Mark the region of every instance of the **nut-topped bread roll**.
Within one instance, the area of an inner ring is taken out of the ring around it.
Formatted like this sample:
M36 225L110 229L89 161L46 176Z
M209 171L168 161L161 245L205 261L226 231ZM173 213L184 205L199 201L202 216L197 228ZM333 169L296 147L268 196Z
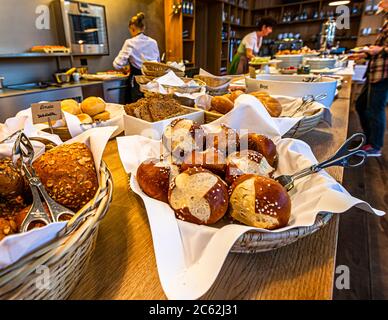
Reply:
M188 154L195 150L203 150L204 140L205 135L204 131L200 125L193 120L185 119L176 119L165 129L162 138L163 144L166 149L175 159L177 163L181 163Z
M227 159L225 181L230 185L240 176L247 174L251 174L263 176L267 177L271 177L274 170L269 164L266 159L263 155L257 152L252 150L247 151L232 153Z
M0 199L7 201L11 201L15 199L19 196L22 196L26 191L26 186L25 181L20 172L14 165L10 158L4 158L0 160Z
M179 169L177 165L171 164L167 162L156 159L150 159L143 162L138 168L136 178L143 192L154 199L168 203L168 193L170 184L173 179L179 174Z
M94 197L98 187L98 182L92 154L86 145L82 143L73 143L71 144L64 144L56 147L48 151L38 158L33 164L34 169L51 197L57 202L74 211L78 211Z
M231 187L230 206L230 212L232 217L236 220L244 224L258 228L271 229L281 228L287 225L290 218L291 210L291 201L289 195L282 185L272 179L260 176L250 175L244 175L235 181Z
M263 135L253 133L249 133L247 138L248 140L248 149L256 151L262 154L267 160L271 167L275 169L277 168L278 160L278 156L276 148L276 146L272 140L267 137ZM245 136L244 135L243 139L247 137Z
M5 237L9 235L14 234L18 232L18 227L16 223L12 217L1 217L1 214L0 217L0 241Z
M240 139L239 135L237 131L223 124L221 124L217 131L214 131L206 136L206 144L207 148L213 147L226 156L240 150Z
M198 224L203 224L207 225L215 223L221 219L226 213L228 206L228 190L223 180L211 172L202 168L191 168L180 174L176 177L170 188L169 195L169 202L177 217L182 220Z
M220 176L220 177L224 177L225 173L226 165L226 159L223 153L219 152L216 148L210 148L202 152L194 151L185 158L183 162L181 167L182 171L184 171L190 168L197 167L201 167L210 171Z

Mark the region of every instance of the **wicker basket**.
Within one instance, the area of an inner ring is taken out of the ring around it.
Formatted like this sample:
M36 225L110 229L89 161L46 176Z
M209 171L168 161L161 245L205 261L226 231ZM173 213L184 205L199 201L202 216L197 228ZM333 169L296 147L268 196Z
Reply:
M156 78L154 77L142 75L137 75L139 76L135 76L135 78L136 82L140 85L145 85L154 79Z
M305 117L301 120L282 137L289 138L296 138L300 137L310 131L314 129L320 122L323 118L324 113L324 109L322 107L322 109L313 115Z
M176 68L163 63L147 61L143 63L142 70L143 74L147 76L156 77L160 77L166 74L169 70L173 71L176 75L180 77L184 77L185 76L185 72L180 70Z
M232 79L228 77L217 77L211 76L197 75L193 78L201 80L206 83L206 89L209 94L214 96L221 95L228 93L229 84L230 84Z
M327 225L333 215L332 213L325 213L317 216L316 220L313 226L307 227L301 227L277 233L252 232L248 232L242 235L236 242L231 249L231 252L236 253L256 253L274 250L293 243L300 239L305 237L317 231Z
M83 275L94 250L100 221L105 215L112 199L113 187L113 183L112 176L105 164L102 162L100 170L100 186L94 199L89 202L73 219L68 222L67 226L57 238L10 266L0 271L0 299L24 299L28 300L33 299L67 299ZM42 283L42 273L39 271L42 266L49 269L47 283L51 285L47 288L37 285Z
M197 86L186 86L188 85L182 86L176 86L164 85L162 86L168 90L170 94L175 93L189 94L201 92L202 88L206 86L206 83L201 80L197 79L187 78L182 78L182 79L185 83L189 83L191 81L195 81L196 85Z
M58 135L63 142L64 142L73 138L72 137L68 128L69 127L62 127L52 128L52 131L50 128L46 128L42 130L48 133Z

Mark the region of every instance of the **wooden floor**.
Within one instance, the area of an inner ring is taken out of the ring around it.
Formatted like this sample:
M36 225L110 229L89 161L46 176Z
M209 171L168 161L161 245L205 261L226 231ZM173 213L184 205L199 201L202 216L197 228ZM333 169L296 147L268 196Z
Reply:
M334 289L334 299L388 299L388 215L380 218L356 209L352 209L348 213L341 215L339 230L337 258L337 265L347 265L350 270L350 290L340 290ZM377 209L384 210L388 213L388 133L386 130L385 139L385 146L383 150L383 156L379 158L370 158L363 169L346 169L344 175L344 186L352 195L368 202ZM351 111L348 135L360 131L359 121L356 113Z

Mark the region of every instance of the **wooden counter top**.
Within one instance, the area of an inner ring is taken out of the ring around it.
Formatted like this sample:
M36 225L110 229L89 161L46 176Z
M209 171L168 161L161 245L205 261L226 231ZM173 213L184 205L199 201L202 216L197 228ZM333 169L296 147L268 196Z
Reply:
M113 201L107 215L101 223L95 252L84 276L70 298L75 299L166 299L159 280L147 216L142 201L133 193L128 191L127 177L122 167L117 150L116 141L110 141L107 147L104 158L113 174L115 187ZM293 244L271 252L252 254L229 254L216 281L203 299L332 299L338 228L338 216L335 216L324 229ZM332 128L322 126L308 134L303 140L310 144L318 160L322 160L336 151L346 138L348 125L349 99L337 99L332 106L333 122ZM335 167L327 170L337 181L342 182L343 169Z

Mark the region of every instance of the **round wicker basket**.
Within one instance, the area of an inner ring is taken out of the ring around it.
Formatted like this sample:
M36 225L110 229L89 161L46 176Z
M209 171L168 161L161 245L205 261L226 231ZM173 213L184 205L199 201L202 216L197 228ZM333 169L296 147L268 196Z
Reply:
M229 84L230 84L232 79L228 77L217 77L211 76L197 75L193 78L201 80L206 83L206 89L209 94L214 96L221 95L228 93Z
M333 215L332 213L324 213L317 216L316 220L313 226L307 227L301 227L277 233L252 232L248 232L242 235L235 243L231 249L231 252L236 253L256 253L274 250L293 243L300 239L305 237L317 231L327 225Z
M180 77L184 77L185 76L185 72L176 68L163 63L147 61L143 63L142 68L142 73L146 76L156 77L160 77L166 74L169 70L173 71L176 75Z
M310 116L307 116L302 119L295 125L289 131L283 135L283 137L288 138L298 138L312 130L318 125L323 118L324 113L324 109L322 108L316 113Z
M7 268L0 270L0 299L21 299L25 300L40 299L67 299L83 275L94 250L98 232L99 223L108 210L113 195L113 182L111 173L103 162L100 169L100 186L95 197L74 217L54 240L26 256ZM48 278L44 280L45 285L42 285L42 268L48 271Z
M42 130L46 132L48 133L58 135L63 142L64 142L73 138L72 137L69 130L67 126L65 126L63 127L51 128L46 128Z

